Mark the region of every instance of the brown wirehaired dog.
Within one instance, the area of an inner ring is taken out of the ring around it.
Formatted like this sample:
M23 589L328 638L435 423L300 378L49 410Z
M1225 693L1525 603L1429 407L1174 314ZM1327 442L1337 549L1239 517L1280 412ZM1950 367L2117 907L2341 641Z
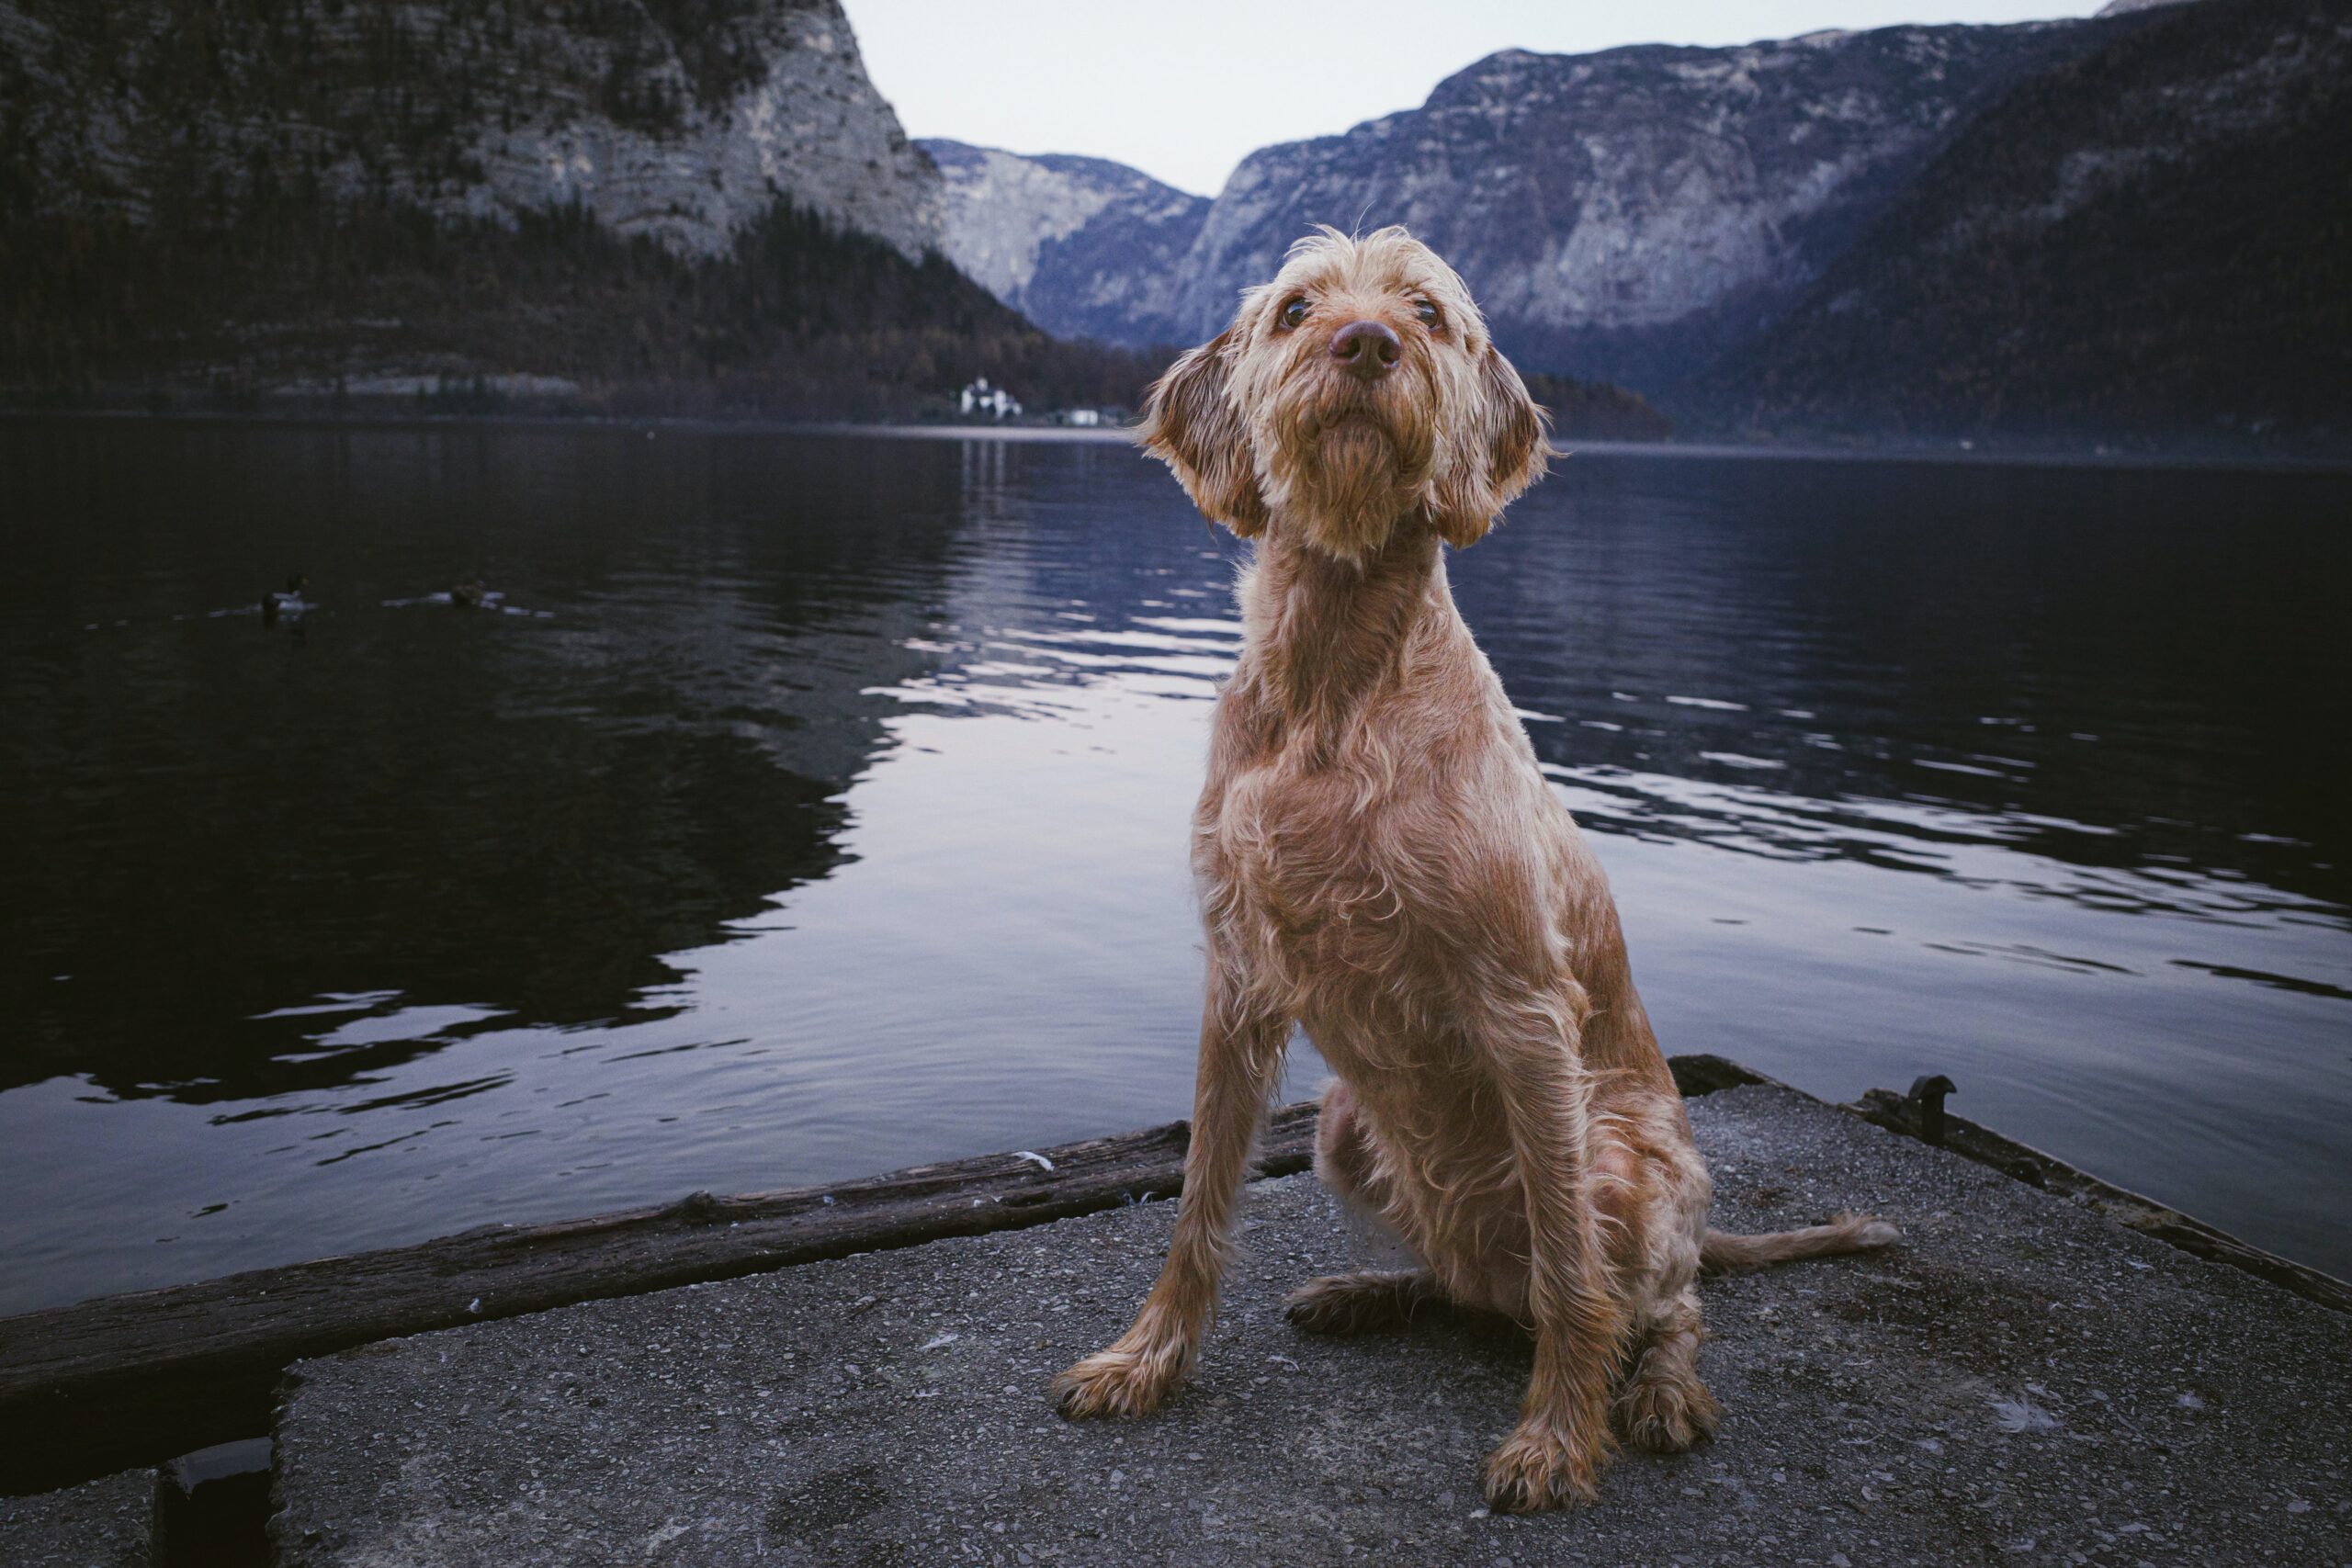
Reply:
M1328 229L1297 243L1275 281L1247 295L1228 330L1181 359L1153 389L1141 442L1170 465L1204 513L1259 544L1238 592L1246 633L1238 669L1221 695L1193 837L1208 967L1193 1124L1180 1212L1165 1268L1130 1330L1054 1382L1065 1416L1136 1415L1156 1408L1182 1381L1212 1311L1249 1153L1295 1021L1339 1077L1322 1101L1316 1168L1328 1185L1396 1230L1424 1269L1321 1278L1290 1298L1291 1319L1310 1331L1351 1332L1389 1323L1432 1299L1509 1314L1534 1331L1535 1364L1518 1427L1487 1461L1486 1494L1497 1508L1536 1509L1591 1497L1617 1422L1639 1447L1679 1451L1713 1429L1719 1408L1698 1377L1698 1272L1883 1245L1897 1233L1866 1217L1759 1238L1708 1231L1709 1177L1634 986L1605 874L1542 776L1527 736L1451 598L1440 544L1470 546L1546 467L1545 423L1453 271L1399 228L1353 240Z

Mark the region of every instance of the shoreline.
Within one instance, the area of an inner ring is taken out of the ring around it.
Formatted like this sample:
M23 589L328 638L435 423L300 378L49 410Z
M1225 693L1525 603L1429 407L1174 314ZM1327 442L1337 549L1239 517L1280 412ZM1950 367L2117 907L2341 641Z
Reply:
M420 1334L778 1271L798 1266L1002 1232L1174 1199L1182 1190L1187 1121L1026 1153L986 1155L823 1186L733 1197L697 1191L672 1203L560 1221L485 1226L412 1246L322 1258L0 1318L0 1495L42 1492L251 1436L266 1427L280 1374L295 1362ZM2352 1284L2272 1253L1941 1109L1941 1100L1872 1089L1849 1105L1824 1101L1726 1058L1700 1054L1668 1057L1679 1090L1690 1102L1730 1089L1767 1089L1847 1123L1871 1126L1908 1145L1935 1149L2185 1254L2352 1318ZM1298 1174L1309 1169L1317 1106L1310 1100L1270 1111L1253 1159L1253 1180Z
M2 1427L47 1458L112 1405L114 1453L148 1446L119 1471L0 1504L0 1538L28 1562L247 1561L326 1568L396 1561L427 1568L544 1568L621 1559L726 1564L897 1562L929 1538L928 1561L1245 1564L1288 1560L1451 1562L1644 1561L1666 1539L1729 1562L1976 1560L1998 1547L2086 1562L2125 1538L2167 1562L2341 1556L2346 1520L2329 1510L2345 1418L2308 1381L2352 1344L2352 1290L2333 1280L2281 1284L2146 1223L2132 1197L1936 1110L1939 1083L1833 1106L1714 1056L1671 1059L1716 1184L1713 1218L1749 1234L1867 1207L1903 1228L1887 1249L1707 1280L1704 1375L1728 1412L1718 1442L1691 1455L1625 1452L1601 1479L1600 1506L1553 1517L1507 1517L1477 1506L1480 1458L1505 1430L1528 1381L1528 1340L1500 1320L1438 1308L1367 1337L1310 1333L1284 1318L1284 1293L1319 1270L1378 1259L1305 1165L1314 1108L1277 1111L1245 1203L1249 1233L1192 1381L1148 1420L1058 1422L1045 1397L1050 1375L1124 1328L1165 1255L1185 1125L898 1174L888 1180L761 1200L696 1198L639 1217L639 1246L768 1251L752 1265L533 1310L491 1297L485 1266L574 1279L591 1222L467 1237L475 1268L415 1276L448 1310L392 1337L322 1338L320 1294L283 1304L252 1275L204 1318L161 1292L113 1303L174 1331L106 1375L92 1337L49 1348L82 1400L67 1420ZM171 1456L134 1406L140 1384L200 1359L244 1353L247 1408L208 1411L216 1443ZM222 1312L310 1316L311 1346L281 1361ZM384 1254L313 1265L363 1269ZM797 1231L776 1203L806 1201Z
M157 412L133 409L51 410L0 408L0 423L93 423L381 431L557 430L798 436L990 444L1133 445L1134 426L983 425L561 413L472 413L190 411ZM2150 451L1978 445L1836 445L1816 441L1762 443L1670 439L1650 443L1555 436L1553 456L1721 461L1838 462L1944 467L2240 472L2324 476L2352 474L2352 453L2335 455Z

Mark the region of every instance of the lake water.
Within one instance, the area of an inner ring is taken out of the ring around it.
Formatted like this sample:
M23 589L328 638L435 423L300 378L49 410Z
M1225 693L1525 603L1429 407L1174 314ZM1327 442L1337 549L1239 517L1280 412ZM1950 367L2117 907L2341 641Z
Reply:
M1120 446L577 428L368 429L32 422L0 425L0 810L7 844L0 923L0 1312L510 1222L836 1179L1136 1127L1188 1112L1200 961L1183 856L1213 694L1238 647L1228 586L1245 548L1201 524L1166 473ZM2345 742L2352 479L2345 476L1597 455L1572 457L1453 570L1458 597L1615 882L1643 993L1668 1051L1715 1051L1834 1099L1946 1071L1961 1112L2312 1264L2352 1273L2352 976ZM251 607L298 570L313 609L271 627ZM468 611L430 596L474 578L504 601ZM1308 1094L1322 1075L1302 1049L1287 1091Z

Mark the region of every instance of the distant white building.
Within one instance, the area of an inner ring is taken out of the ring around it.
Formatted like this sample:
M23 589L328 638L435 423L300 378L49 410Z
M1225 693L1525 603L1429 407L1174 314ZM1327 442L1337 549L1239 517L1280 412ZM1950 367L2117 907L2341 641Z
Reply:
M987 377L979 377L962 389L960 400L961 412L967 416L976 412L988 412L1000 420L1023 414L1023 404L1001 387L991 388Z
M1091 427L1099 426L1102 423L1102 416L1099 411L1090 408L1078 408L1066 411L1064 420L1067 424L1074 426Z

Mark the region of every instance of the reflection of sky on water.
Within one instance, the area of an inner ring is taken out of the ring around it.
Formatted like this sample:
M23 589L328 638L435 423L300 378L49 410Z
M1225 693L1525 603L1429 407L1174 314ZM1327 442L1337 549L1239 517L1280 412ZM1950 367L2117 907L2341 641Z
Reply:
M1213 689L1238 646L1227 592L1238 548L1194 520L1171 485L1122 449L668 435L654 452L595 433L259 435L278 467L317 465L249 570L301 553L320 602L298 650L246 624L164 625L139 613L211 588L230 524L165 537L129 522L136 585L71 585L8 687L22 761L55 778L10 799L53 841L15 943L107 982L67 1004L14 981L29 1029L1 1059L0 1170L28 1200L0 1213L18 1305L508 1220L827 1179L1140 1124L1187 1110L1198 961L1182 855ZM1714 1050L1837 1097L1940 1068L1962 1085L1956 1109L2286 1251L2352 1269L2332 1199L2352 1170L2335 1128L2352 1104L2340 807L2313 786L2315 715L2275 688L2343 669L2317 607L2346 546L2319 533L2320 480L1577 458L1453 575L1562 798L1597 836L1624 908L1643 990L1670 1050ZM499 623L334 608L479 572L553 618ZM179 449L192 494L240 491L245 460ZM2220 528L2202 509L2252 490L2275 513Z

